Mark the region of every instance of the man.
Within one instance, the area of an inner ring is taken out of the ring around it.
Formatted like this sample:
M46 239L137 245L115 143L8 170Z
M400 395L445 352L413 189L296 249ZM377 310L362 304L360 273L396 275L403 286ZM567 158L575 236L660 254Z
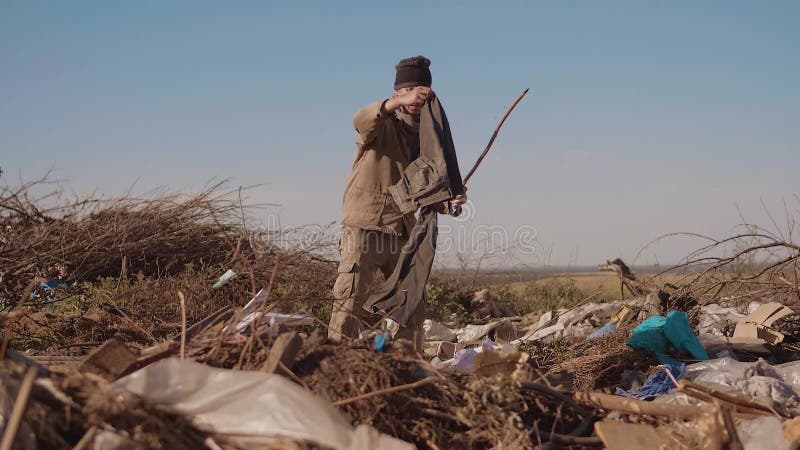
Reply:
M379 270L386 278L392 273L405 243L415 223L414 212L402 214L389 189L400 181L406 168L420 155L419 120L423 106L431 95L431 81L430 62L426 57L418 56L400 61L397 65L393 97L375 102L359 110L354 116L353 122L358 135L356 141L356 156L346 184L343 202L343 226L339 248L341 260L334 288L334 302L329 329L329 338L337 341L344 337L358 337L364 315L362 307ZM424 318L424 301L415 309L412 319L396 333L395 338L406 338L416 343L415 348L419 349ZM466 201L466 195L458 194L448 202L454 211Z

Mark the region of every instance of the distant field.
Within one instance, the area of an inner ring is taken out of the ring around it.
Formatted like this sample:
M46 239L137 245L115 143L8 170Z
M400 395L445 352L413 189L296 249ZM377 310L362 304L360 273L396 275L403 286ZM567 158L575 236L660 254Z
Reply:
M458 279L464 282L473 282L477 286L494 286L507 288L510 292L521 294L524 290L534 286L542 287L548 285L569 283L582 293L589 295L596 294L599 298L612 299L620 299L620 284L618 274L608 271L600 271L593 267L588 267L540 269L521 271L514 271L491 273L483 272L476 275L468 273L460 273L456 271L436 271L441 276ZM647 267L633 267L634 274L645 281L666 268ZM674 282L684 276L677 273L659 276L660 283ZM626 289L625 296L629 295Z
M508 289L515 294L522 295L530 286L545 285L551 283L555 280L568 282L573 285L582 293L586 295L595 295L599 298L611 300L620 299L620 287L619 278L615 273L607 272L580 272L574 273L555 274L543 277L537 280L531 281L513 282L505 284Z
M453 308L453 300L457 298L470 298L475 290L486 287L501 301L510 305L521 315L571 307L589 298L593 301L612 301L621 299L620 283L618 275L612 272L587 269L582 271L570 270L560 270L528 271L497 273L466 273L454 271L447 273L437 271L428 286L430 310L438 312L434 316L439 319L448 319L451 313L458 312L458 308ZM651 281L657 271L634 269L636 276L643 281ZM683 276L679 274L669 274L661 276L656 284L673 283ZM624 295L628 299L632 294L626 289Z

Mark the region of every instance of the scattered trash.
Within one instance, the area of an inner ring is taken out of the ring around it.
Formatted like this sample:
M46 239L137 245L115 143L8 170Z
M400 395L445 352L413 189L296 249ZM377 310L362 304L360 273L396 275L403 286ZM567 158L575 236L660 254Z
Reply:
M423 330L425 334L425 341L455 341L457 338L457 333L445 325L439 322L434 321L430 319L426 319L423 323Z
M516 339L515 330L511 323L512 318L492 322L482 325L468 325L461 329L455 331L459 343L467 343L479 341L493 332L501 335L501 339L505 341L510 341Z
M660 395L668 392L675 387L675 383L672 381L672 377L679 379L682 377L685 370L685 364L680 363L678 370L670 370L664 367L660 368L646 379L644 384L639 388L627 391L621 388L617 388L616 395L637 398L644 400L652 400Z
M800 439L800 322L792 308L797 290L790 271L770 278L784 290L767 296L759 291L724 292L692 298L698 291L636 277L620 259L603 266L617 273L624 300L581 302L574 306L520 316L487 288L458 298L464 316L425 321L425 355L414 353L407 342L371 328L359 338L335 344L318 332L318 317L326 313L322 306L336 273L335 264L301 253L281 261L279 248L253 249L242 237L240 204L219 204L209 192L195 199L127 200L83 214L30 220L40 211L12 192L23 214L4 209L3 243L9 253L0 266L0 294L3 332L9 331L0 353L0 418L5 426L15 404L29 402L16 431L16 448L92 448L247 449L289 442L288 448L477 448L590 447L605 444L607 448L793 448ZM103 302L43 308L38 304L66 295L81 297L100 293ZM188 323L178 314L176 290L187 293ZM722 271L711 283L747 282ZM18 394L28 372L30 396ZM227 267L246 268L249 277L240 276ZM208 280L224 271L210 289ZM272 286L253 295L258 286Z
M709 334L717 336L731 336L733 329L738 321L745 316L735 308L731 307L724 307L715 303L701 306L698 330L698 334Z
M490 377L502 374L512 376L519 373L528 359L528 355L517 350L501 348L497 349L487 347L475 356L473 372L476 376Z
M388 333L384 332L379 334L374 337L374 342L375 350L378 352L383 352L387 341L389 337Z
M212 286L213 289L218 289L222 287L228 283L232 279L238 274L230 268L226 272L221 275L218 279Z
M594 339L607 333L614 331L616 328L616 324L614 323L610 323L606 325L593 332L586 337L589 339Z
M475 361L479 353L486 349L490 349L494 348L494 344L490 339L486 339L480 347L472 347L463 349L455 353L455 355L452 361L452 365L458 370L465 373L472 373L475 369Z
M771 328L770 327L774 322L784 317L795 314L789 307L773 302L762 305L754 312L740 319L735 328L731 342L735 344L778 344L783 341L784 335L778 331Z
M688 366L685 375L685 379L710 386L722 386L741 393L764 403L778 410L785 410L794 414L800 414L800 361L772 366L762 358L755 362L742 362L729 358L722 358L694 364Z
M233 328L236 332L242 333L247 331L251 324L259 318L259 328L270 328L276 325L293 326L300 326L313 324L315 320L313 316L300 314L287 314L271 312L266 313L260 310L267 298L267 292L262 288L245 306L239 314L240 319L235 324Z
M51 280L44 281L40 283L38 291L36 290L31 291L28 297L29 300L33 300L38 298L42 299L43 303L53 302L56 289L62 288L60 289L68 290L71 288L71 284L66 281L58 279L49 279Z

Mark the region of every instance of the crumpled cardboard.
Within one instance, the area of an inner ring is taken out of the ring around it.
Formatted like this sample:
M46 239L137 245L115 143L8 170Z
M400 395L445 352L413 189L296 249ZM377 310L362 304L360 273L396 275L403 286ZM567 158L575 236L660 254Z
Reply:
M731 344L741 348L745 346L748 350L755 351L768 351L762 344L778 344L783 342L785 336L777 330L770 328L774 322L784 317L794 314L794 311L786 306L776 302L772 302L761 305L757 310L741 319L737 324L733 336L730 340Z

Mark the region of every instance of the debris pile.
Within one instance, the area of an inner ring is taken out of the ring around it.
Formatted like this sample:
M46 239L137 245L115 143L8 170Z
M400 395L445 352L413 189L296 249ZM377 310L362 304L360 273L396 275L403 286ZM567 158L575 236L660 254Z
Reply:
M269 283L276 259L280 259L280 270L273 281L273 294L283 300L276 310L289 313L304 310L323 317L329 309L330 285L336 277L335 264L304 251L288 251L275 244L275 232L256 232L246 227L245 207L221 184L215 184L195 195L160 194L151 198L79 199L72 201L58 201L59 191L49 191L49 181L43 179L15 188L0 186L0 312L9 312L4 324L25 349L71 355L82 355L114 336L122 337L128 345L150 346L180 331L181 312L176 294L181 289L186 295L185 313L190 324L199 321L224 307L235 306ZM208 288L222 274L228 275L216 289ZM310 248L325 243L305 242ZM33 194L45 190L43 197Z
M622 300L587 299L573 307L519 316L489 290L479 289L468 302L469 319L449 322L425 321L425 354L414 354L410 343L377 330L365 330L359 339L334 344L325 337L326 310L336 266L308 252L290 252L255 238L245 227L241 203L230 203L215 186L197 196L109 202L76 202L44 209L30 194L33 185L20 190L0 190L0 287L2 338L0 349L0 449L311 449L578 448L643 449L668 447L705 448L787 449L800 443L800 316L786 294L799 292L786 263L766 265L755 274L772 278L752 291L753 275L711 274L732 262L725 258L690 274L690 282L666 284L639 277L619 259L600 267L618 273Z

